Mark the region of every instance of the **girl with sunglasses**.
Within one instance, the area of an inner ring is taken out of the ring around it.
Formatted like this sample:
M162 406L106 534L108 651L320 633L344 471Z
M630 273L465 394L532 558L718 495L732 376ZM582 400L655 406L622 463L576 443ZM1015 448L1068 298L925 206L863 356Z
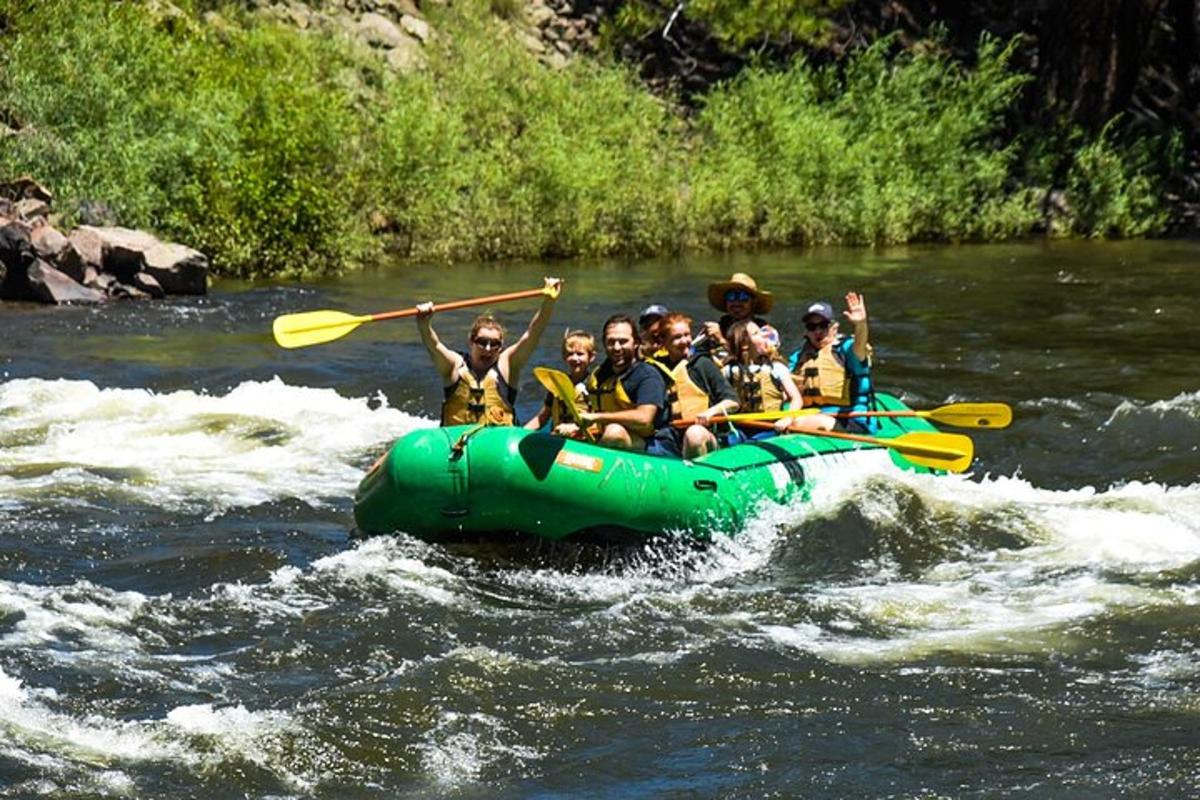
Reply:
M531 320L527 329L514 344L505 346L505 330L498 320L487 313L474 319L468 339L468 351L455 352L442 343L431 325L433 302L418 304L417 323L421 338L443 381L444 399L441 414L441 426L467 424L514 425L514 409L520 372L534 351L541 336L549 322L563 283L561 279L547 277L541 305Z
M852 291L846 295L847 310L842 315L853 325L854 333L848 336L840 336L832 305L823 301L810 304L802 319L805 329L803 346L791 355L790 366L800 388L804 407L819 407L823 413L796 419L810 429L831 430L838 420L832 414L869 410L872 400L872 388L870 374L871 356L865 299ZM869 417L853 417L845 421L848 429L871 433L877 429L877 423Z

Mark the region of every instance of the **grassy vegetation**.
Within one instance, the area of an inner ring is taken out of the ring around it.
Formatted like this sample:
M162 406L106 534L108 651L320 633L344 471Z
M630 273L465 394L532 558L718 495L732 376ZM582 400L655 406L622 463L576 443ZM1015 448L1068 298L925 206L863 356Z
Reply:
M711 94L697 116L686 120L650 94L623 67L578 58L564 71L544 67L499 26L520 12L510 0L453 4L437 13L427 69L401 77L345 38L310 35L217 0L182 1L183 18L157 16L146 4L83 0L72 3L0 0L7 29L0 36L0 116L20 124L20 135L0 137L0 178L29 172L51 187L68 224L82 200L105 202L124 225L149 228L210 253L219 272L245 276L325 273L363 264L393 241L414 258L462 259L647 254L693 247L999 238L1035 231L1049 170L1029 166L1034 144L1005 134L1004 122L1025 80L1008 65L1009 49L995 40L981 43L977 65L966 71L931 46L907 53L881 41L834 71L795 63L782 72L754 68ZM1093 141L1066 138L1041 159L1065 175L1072 213L1059 230L1080 235L1147 235L1166 224L1156 182L1164 169L1161 144L1121 143L1108 131ZM808 18L779 14L775 25L800 28ZM372 220L388 219L388 237L371 234ZM715 20L734 6L710 1ZM200 17L215 7L222 19ZM729 30L745 30L734 15Z

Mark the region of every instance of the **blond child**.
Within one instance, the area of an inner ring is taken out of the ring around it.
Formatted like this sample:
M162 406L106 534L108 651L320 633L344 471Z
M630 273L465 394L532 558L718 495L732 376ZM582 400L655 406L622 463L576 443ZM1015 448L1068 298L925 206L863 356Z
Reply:
M587 409L587 392L585 384L590 369L596 358L596 347L594 337L588 332L577 329L570 329L565 332L562 345L562 357L567 367L566 371L575 386L577 407L581 410ZM570 422L569 414L563 403L548 391L544 403L536 415L527 422L524 427L530 430L542 430L549 422L551 432L562 435L559 429L562 424Z

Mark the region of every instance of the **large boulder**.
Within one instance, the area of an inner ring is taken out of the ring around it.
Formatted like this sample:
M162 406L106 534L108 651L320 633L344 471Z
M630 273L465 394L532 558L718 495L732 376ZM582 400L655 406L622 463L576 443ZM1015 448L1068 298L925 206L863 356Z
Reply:
M136 275L143 272L149 273L166 294L205 294L207 289L208 259L201 252L179 244L162 242L149 233L118 227L81 226L72 236L72 243L80 253L85 264L91 263L97 238L101 244L100 268L116 276L120 283L135 287L139 285Z
M133 275L142 270L145 263L145 252L159 244L159 240L147 232L120 227L104 227L80 226L79 230L99 236L102 244L102 268L124 282L131 280Z
M103 253L104 239L97 233L95 229L88 226L83 226L72 231L68 237L69 242L81 261L85 270L90 269L97 272L101 271L103 266Z
M28 269L37 259L30 240L29 227L18 222L11 221L0 228L0 263L3 267L4 276L0 286L0 299L19 300L33 299L30 290L28 280Z
M83 281L84 271L83 260L66 236L49 224L35 225L31 235L31 243L37 256L46 261L78 282Z
M202 295L206 293L209 264L207 257L202 253L184 245L173 243L160 243L145 253L145 263L143 271L153 277L167 294L179 294Z
M28 269L27 276L30 293L34 298L42 301L61 305L66 304L95 304L103 302L106 298L104 293L82 285L70 277L41 259L37 259Z

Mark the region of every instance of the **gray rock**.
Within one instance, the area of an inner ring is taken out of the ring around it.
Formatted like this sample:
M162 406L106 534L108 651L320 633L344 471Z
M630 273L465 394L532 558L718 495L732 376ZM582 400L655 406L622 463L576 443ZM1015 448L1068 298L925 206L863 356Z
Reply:
M28 282L28 269L37 259L32 247L28 227L15 222L0 227L0 263L4 268L4 277L0 287L0 299L24 300L32 299Z
M142 270L145 264L145 253L160 243L158 239L147 232L120 227L103 227L81 226L78 230L94 233L102 239L102 269L115 275L123 282L129 282L134 274Z
M378 47L394 48L400 45L405 37L399 26L382 15L372 12L363 15L358 24L358 34L370 44Z
M426 56L421 45L416 40L406 36L400 45L388 51L386 57L388 62L397 72L408 73L419 69L426 64Z
M79 202L78 211L80 224L92 226L111 226L116 224L117 217L114 211L103 201L83 200Z
M85 270L89 268L96 271L101 271L103 263L103 239L91 226L83 226L71 232L68 236L68 240L82 263Z
M180 244L170 243L160 243L144 252L144 266L143 271L155 279L165 293L172 294L204 295L207 290L207 279L209 264L207 257L198 251Z
M11 182L0 184L0 196L13 200L30 199L40 200L48 204L52 203L53 197L51 192L28 175L24 175Z
M403 15L400 20L400 26L405 32L419 40L424 44L431 38L431 29L428 23L421 19L410 15Z
M421 18L422 16L416 4L410 0L377 0L376 7L382 12L386 12L393 18L398 19L405 15Z
M49 224L35 225L30 237L32 246L38 256L53 263L64 249L70 247L70 243L66 236Z
M19 217L28 220L40 217L46 217L50 212L50 206L46 201L36 198L31 197L18 200L15 204L15 209Z
M28 269L28 281L30 292L35 298L46 302L60 305L69 304L95 304L103 302L106 298L104 293L82 285L70 277L41 259L37 259Z
M158 299L165 297L165 291L159 282L152 275L147 272L138 272L133 277L132 285L148 294L151 298Z

